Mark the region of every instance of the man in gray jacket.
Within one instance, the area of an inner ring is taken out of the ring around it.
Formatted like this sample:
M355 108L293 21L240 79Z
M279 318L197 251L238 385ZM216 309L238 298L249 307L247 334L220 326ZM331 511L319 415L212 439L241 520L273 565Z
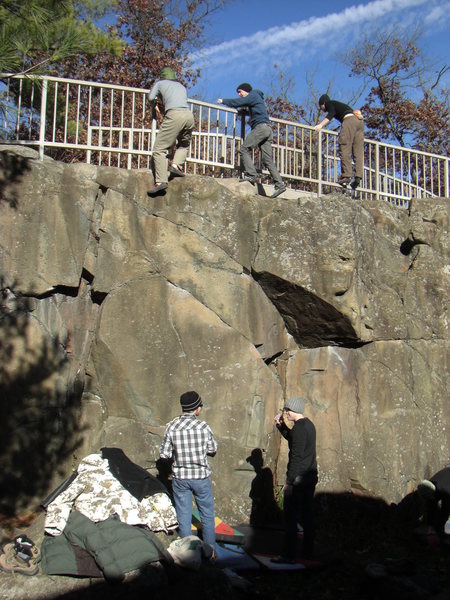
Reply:
M186 89L181 83L177 82L174 71L169 67L165 67L161 70L160 78L153 86L149 94L150 101L155 104L160 98L164 108L164 117L158 132L152 154L155 186L147 193L152 196L164 191L168 186L167 153L176 142L177 146L169 173L174 177L184 177L182 168L186 160L194 126L194 117L188 106Z

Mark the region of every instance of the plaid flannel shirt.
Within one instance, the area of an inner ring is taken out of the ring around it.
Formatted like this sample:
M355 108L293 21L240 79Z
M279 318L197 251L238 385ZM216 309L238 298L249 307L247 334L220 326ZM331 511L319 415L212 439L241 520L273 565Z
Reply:
M173 458L172 472L174 477L181 479L202 479L208 477L211 472L206 456L214 456L218 446L216 441L208 424L200 420L194 414L183 414L167 424L160 450L160 457L166 459Z

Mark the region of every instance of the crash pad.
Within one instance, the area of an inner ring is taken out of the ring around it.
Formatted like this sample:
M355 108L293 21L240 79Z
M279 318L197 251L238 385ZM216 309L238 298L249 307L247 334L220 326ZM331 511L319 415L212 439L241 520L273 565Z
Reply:
M235 544L244 544L244 534L236 528L231 526L222 519L216 516L215 519L215 525L216 541ZM201 531L202 527L198 509L193 509L192 522L192 532L194 535Z
M246 552L241 546L237 546L233 544L226 544L220 543L216 545L217 559L216 564L220 569L227 568L234 570L232 571L251 570L257 570L261 568L259 563Z

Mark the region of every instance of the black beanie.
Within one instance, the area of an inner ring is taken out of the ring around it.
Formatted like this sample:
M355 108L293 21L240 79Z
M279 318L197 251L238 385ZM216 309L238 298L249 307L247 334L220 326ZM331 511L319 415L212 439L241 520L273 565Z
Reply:
M183 412L191 412L198 408L198 407L203 406L202 401L200 396L197 392L193 391L189 391L184 393L180 396L180 402Z
M319 99L319 105L320 107L323 103L325 105L326 103L330 101L330 99L328 95L327 94L323 94Z
M252 90L252 86L248 83L241 83L241 84L237 86L237 91L242 90L247 92L251 92Z

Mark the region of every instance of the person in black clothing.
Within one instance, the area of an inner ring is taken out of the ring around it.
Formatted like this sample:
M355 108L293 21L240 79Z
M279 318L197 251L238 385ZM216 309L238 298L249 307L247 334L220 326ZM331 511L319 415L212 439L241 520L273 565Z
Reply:
M354 188L358 187L363 177L364 145L364 122L360 111L354 111L349 105L335 100L331 100L328 95L324 94L319 98L319 107L323 111L328 113L321 122L313 128L318 132L334 118L338 119L342 123L338 139L341 162L341 174L337 182L345 186L349 183L353 176L352 163L352 155L355 161Z
M276 563L295 563L297 540L297 522L303 527L303 542L302 557L311 559L313 552L315 527L314 522L314 493L318 479L316 455L316 431L313 423L303 415L305 404L304 398L293 397L286 402L283 411L275 417L275 423L280 433L288 440L289 451L286 481L283 490L283 512L285 524L285 539L284 552L271 560ZM289 421L294 423L291 430L284 421L284 414Z
M450 515L450 467L446 467L435 474L428 480L424 480L419 483L418 488L419 495L425 500L426 506L426 517L428 525L432 526L442 540L445 535L445 525Z
M268 170L274 182L274 191L271 197L276 198L287 189L273 161L272 154L272 144L273 134L264 101L264 95L261 90L253 89L249 83L243 83L237 86L237 92L240 98L219 98L217 102L236 109L245 109L249 114L250 118L249 120L251 131L244 141L239 151L241 157L244 173L241 181L247 181L254 185L257 181L257 172L252 160L252 151L256 148L260 149L262 163Z

